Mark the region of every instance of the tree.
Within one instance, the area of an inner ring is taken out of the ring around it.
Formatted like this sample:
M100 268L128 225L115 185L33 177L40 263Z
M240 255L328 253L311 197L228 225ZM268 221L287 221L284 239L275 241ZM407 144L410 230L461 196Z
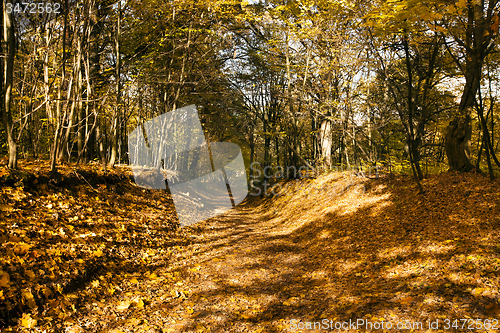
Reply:
M12 103L13 76L14 66L15 42L13 14L13 4L12 0L3 0L2 12L3 20L3 35L2 44L3 64L2 72L3 78L1 81L2 103L1 107L2 111L2 120L5 132L9 150L9 158L8 167L12 169L17 169L17 143L14 132L13 120L11 107Z
M484 58L493 51L498 35L498 0L462 0L456 4L447 6L450 17L444 19L444 25L451 36L446 41L447 48L465 79L465 83L460 100L457 114L448 126L446 134L446 151L450 169L460 171L470 171L473 167L470 161L471 130L471 115L476 104L476 98L481 83ZM456 17L457 13L462 15Z

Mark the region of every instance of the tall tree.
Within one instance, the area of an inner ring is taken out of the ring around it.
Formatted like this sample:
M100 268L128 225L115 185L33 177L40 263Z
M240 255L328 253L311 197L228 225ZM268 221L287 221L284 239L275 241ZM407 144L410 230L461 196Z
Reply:
M2 41L3 67L3 80L1 80L2 103L1 107L2 111L2 121L3 123L9 150L9 157L8 168L17 169L17 143L14 132L13 120L11 107L12 103L13 76L14 66L15 42L13 12L13 0L3 0L2 12L3 16L3 37Z
M446 151L450 169L460 171L470 171L473 167L470 160L471 132L471 115L476 104L477 93L481 83L484 59L494 49L498 35L498 0L463 0L447 7L451 17L445 19L444 23L453 40L448 39L447 44L448 50L466 80L460 100L457 114L448 126L446 134ZM457 13L461 15L451 16Z

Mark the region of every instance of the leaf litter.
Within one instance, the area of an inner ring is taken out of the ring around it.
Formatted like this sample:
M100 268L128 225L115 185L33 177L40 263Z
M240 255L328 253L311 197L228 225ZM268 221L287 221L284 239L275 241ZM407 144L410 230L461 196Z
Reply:
M190 227L179 228L172 200L167 192L141 189L133 184L130 169L118 166L104 174L97 164L79 167L63 166L56 179L50 178L46 162L24 163L22 172L2 172L0 204L0 304L1 324L5 331L44 332L289 332L292 318L304 322L357 320L427 322L438 319L500 319L499 287L500 255L499 235L500 217L499 183L476 174L443 173L424 180L425 194L419 195L411 179L401 176L385 176L378 179L357 178L345 173L334 173L300 181L301 188L289 187L279 195L269 198L252 198L235 210Z

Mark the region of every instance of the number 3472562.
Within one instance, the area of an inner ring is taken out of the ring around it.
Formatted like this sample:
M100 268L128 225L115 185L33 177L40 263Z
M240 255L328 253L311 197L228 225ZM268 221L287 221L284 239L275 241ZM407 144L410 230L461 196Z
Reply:
M6 13L27 13L34 14L53 13L57 14L60 13L60 4L56 3L16 3L15 5L7 2L6 7Z

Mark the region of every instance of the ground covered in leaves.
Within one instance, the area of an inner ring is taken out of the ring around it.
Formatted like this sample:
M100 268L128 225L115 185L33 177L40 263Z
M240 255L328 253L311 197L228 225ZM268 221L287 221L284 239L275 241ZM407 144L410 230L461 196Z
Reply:
M419 194L409 178L384 176L378 179L361 178L347 173L323 175L317 178L284 184L281 196L251 200L226 214L192 226L178 229L171 197L164 191L144 190L134 185L127 167L118 167L104 174L99 165L81 167L63 166L58 177L50 177L45 163L22 163L22 172L11 173L0 167L0 310L2 331L44 332L323 332L341 325L348 331L368 331L371 327L390 332L402 327L409 331L426 331L432 323L434 331L500 331L499 275L500 271L500 183L491 181L481 175L448 173L431 177L422 183L427 193Z

